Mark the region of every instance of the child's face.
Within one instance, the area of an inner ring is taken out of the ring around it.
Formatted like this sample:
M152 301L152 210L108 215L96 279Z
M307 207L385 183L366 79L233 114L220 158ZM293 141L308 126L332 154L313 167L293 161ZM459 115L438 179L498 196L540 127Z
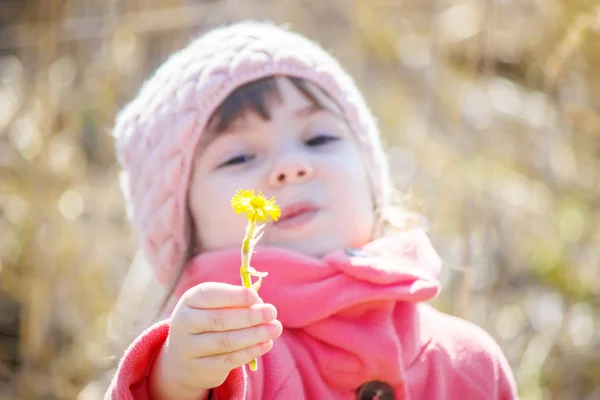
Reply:
M374 207L366 170L353 134L344 119L334 111L319 109L287 79L276 78L281 95L281 102L273 102L270 120L263 120L257 113L249 112L237 120L224 132L216 134L207 131L208 137L214 136L199 148L194 166L189 196L191 213L194 220L198 248L203 252L240 246L247 221L245 217L234 212L230 205L231 196L239 189L261 190L267 197L275 196L282 212L280 220L265 227L265 233L259 244L289 248L317 258L335 250L360 246L371 240L374 224ZM323 95L322 103L332 102Z

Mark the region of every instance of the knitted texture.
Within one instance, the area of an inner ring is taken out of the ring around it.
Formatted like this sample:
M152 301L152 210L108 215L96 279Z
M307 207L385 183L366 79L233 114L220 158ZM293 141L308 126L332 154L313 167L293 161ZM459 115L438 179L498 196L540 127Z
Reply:
M127 203L127 214L147 259L154 268L159 281L164 284L173 278L175 267L183 262L187 252L187 196L193 163L199 139L215 109L237 88L249 82L269 76L284 75L305 79L317 85L326 92L338 103L358 141L366 164L376 205L383 208L388 202L388 166L381 146L376 123L363 98L352 79L332 56L315 43L297 34L268 23L241 22L210 31L171 56L142 87L139 94L118 114L113 132L116 142L118 160L123 168L121 182Z

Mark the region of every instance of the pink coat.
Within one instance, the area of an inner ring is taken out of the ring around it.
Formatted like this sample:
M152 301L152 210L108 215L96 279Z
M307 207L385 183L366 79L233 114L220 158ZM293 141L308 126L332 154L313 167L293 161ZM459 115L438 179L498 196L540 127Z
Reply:
M446 399L499 400L518 399L514 378L501 349L486 332L469 322L441 313L424 303L438 295L440 260L424 232L416 231L374 241L357 253L335 252L321 259L315 259L281 248L260 247L252 259L254 268L270 273L259 292L264 301L275 305L285 330L268 354L259 359L259 370L253 373L245 367L232 370L224 384L213 390L213 399L353 399L442 400ZM168 336L168 319L149 328L127 349L105 399L148 399L146 379L154 357ZM216 281L239 284L239 249L202 254L191 260L174 294L179 297L189 288L201 282ZM367 394L369 387L383 390L377 395Z

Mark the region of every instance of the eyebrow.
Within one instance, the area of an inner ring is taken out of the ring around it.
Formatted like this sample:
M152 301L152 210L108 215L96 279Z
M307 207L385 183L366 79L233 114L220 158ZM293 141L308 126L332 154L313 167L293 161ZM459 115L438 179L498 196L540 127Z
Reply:
M320 105L315 103L311 103L310 105L304 107L300 107L294 111L294 115L299 118L309 116L319 111L326 110L328 110L326 108Z
M340 118L345 119L344 115L342 114L341 110L335 109L317 103L313 103L304 107L300 107L293 112L294 116L297 118L307 117L311 115L320 111L325 111L330 113Z

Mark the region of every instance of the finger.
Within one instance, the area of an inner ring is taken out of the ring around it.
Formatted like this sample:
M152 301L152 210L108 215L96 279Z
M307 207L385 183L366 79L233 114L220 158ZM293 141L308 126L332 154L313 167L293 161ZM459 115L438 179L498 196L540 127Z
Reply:
M255 304L258 300L258 295L255 290L239 286L216 282L207 282L197 285L186 291L182 297L184 303L190 307L201 309L210 309L232 307L247 307Z
M273 340L268 340L268 341L260 343L254 345L234 352L204 357L199 359L199 363L205 366L204 369L215 370L225 370L229 371L233 369L249 363L249 362L262 356L270 351L273 346Z
M273 305L269 304L257 304L250 307L241 308L197 309L188 307L182 312L180 325L184 328L186 333L199 334L199 333L231 331L248 328L273 321L277 315L277 311Z
M238 330L219 332L204 333L195 335L191 338L190 347L191 355L197 357L202 357L221 354L225 354L238 351L251 346L274 339L280 336L282 332L282 325L277 319L271 322L254 327Z

